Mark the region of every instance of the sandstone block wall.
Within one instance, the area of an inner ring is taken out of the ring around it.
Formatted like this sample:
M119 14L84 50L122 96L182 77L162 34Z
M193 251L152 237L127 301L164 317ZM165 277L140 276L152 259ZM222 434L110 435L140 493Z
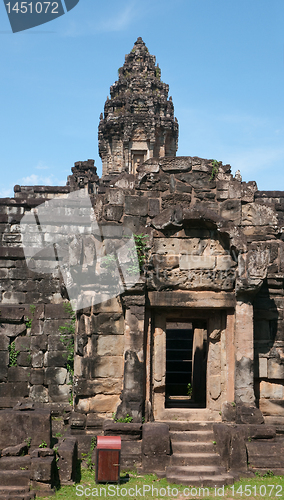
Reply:
M28 269L24 258L19 223L24 215L55 196L63 199L70 191L85 187L89 194L97 222L102 225L109 253L117 251L112 245L114 227L125 227L137 234L145 234L148 248L145 252L147 263L143 271L143 279L138 287L124 292L122 296L81 310L78 315L75 343L75 378L74 391L79 411L111 414L118 406L126 411L129 404L136 415L141 414L141 400L135 397L145 398L145 359L149 316L155 307L148 300L151 293L196 292L195 307L200 293L200 307L208 307L201 297L206 291L235 295L236 313L244 308L252 311L248 323L239 328L240 322L236 316L236 358L239 368L237 390L241 392L248 388L247 399L251 401L254 375L254 390L263 412L283 414L283 263L283 246L284 192L259 192L254 182L243 183L239 176L233 177L229 166L220 164L214 175L212 161L193 157L148 159L139 169L136 176L128 174L110 175L98 180L92 160L77 163L66 187L15 187L15 198L0 200L1 245L0 250L1 301L0 370L0 398L5 405L4 398L30 397L35 401L46 403L68 401L70 390L64 346L60 340L59 328L68 319L61 304L68 298L61 274L55 267L52 274L43 273L39 263L34 272ZM83 266L87 277L95 268L95 241L93 235L83 235L76 246L69 245L65 254L73 261ZM15 341L18 366L9 366L8 348ZM224 353L229 347L221 339L220 352L225 371ZM93 293L94 283L90 281L87 290L78 288L78 294ZM34 246L39 245L38 234L30 234ZM31 306L36 306L30 328ZM224 394L225 382L222 378L219 385ZM74 222L74 232L81 225L79 220ZM54 234L61 230L54 224ZM181 302L170 307L184 307ZM251 335L252 318L255 327Z
M57 271L51 274L41 273L40 265L37 272L31 271L27 266L22 245L20 225L23 216L46 201L56 197L64 196L71 190L67 187L45 187L41 186L27 187L15 186L15 198L0 200L1 239L0 254L1 295L0 308L0 357L1 361L0 380L0 407L13 407L20 399L29 398L36 403L68 403L71 395L70 377L66 369L67 351L60 338L60 328L70 321L70 315L63 307L63 299L61 295L60 277ZM36 245L41 243L34 234L32 242ZM10 358L14 351L14 363Z

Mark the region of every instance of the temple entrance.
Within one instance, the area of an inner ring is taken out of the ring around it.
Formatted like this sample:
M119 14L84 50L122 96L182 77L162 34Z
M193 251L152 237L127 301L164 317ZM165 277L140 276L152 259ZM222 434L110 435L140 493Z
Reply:
M198 320L192 322L176 321L167 321L166 326L166 387L165 408L206 408L206 376L207 354L207 328L206 321Z
M147 389L153 414L155 420L210 420L219 421L223 402L234 401L235 353L234 335L235 329L235 311L233 307L235 298L231 298L230 293L222 294L215 292L204 292L149 292L149 301L153 309L150 324L148 328L149 335L147 345ZM180 307L172 307L174 303L179 303Z

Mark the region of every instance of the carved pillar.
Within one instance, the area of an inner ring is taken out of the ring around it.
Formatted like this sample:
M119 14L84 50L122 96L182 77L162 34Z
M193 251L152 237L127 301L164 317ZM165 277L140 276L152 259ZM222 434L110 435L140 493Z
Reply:
M165 406L165 390L166 368L166 316L161 314L157 314L155 318L154 340L153 353L153 394L154 412L154 416L155 420L162 418Z
M192 378L193 398L194 402L201 406L205 407L206 403L206 374L207 352L207 331L206 324L201 321L193 321L193 327L194 331L192 353Z
M228 310L227 315L226 336L225 340L226 360L226 402L233 402L235 398L235 310Z
M254 358L253 335L253 305L248 301L238 300L236 304L235 315L235 336L236 356L235 379L235 399L236 403L255 404L255 399L253 383L253 366Z
M133 418L133 422L141 422L145 397L144 368L144 334L145 294L141 295L126 295L123 300L125 308L125 343L124 366L124 383L122 393L120 397L122 403L117 407L116 418L125 418L127 414Z
M221 336L224 329L224 321L222 313L219 310L211 314L208 320L208 351L207 374L207 401L206 408L213 410L221 410L222 390L222 378L221 374L222 370L221 355Z

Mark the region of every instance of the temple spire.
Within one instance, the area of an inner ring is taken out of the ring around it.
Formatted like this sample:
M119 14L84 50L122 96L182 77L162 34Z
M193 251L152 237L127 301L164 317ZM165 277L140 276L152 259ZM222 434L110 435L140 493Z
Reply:
M131 52L125 56L125 63L118 71L118 80L110 88L110 99L106 101L103 116L100 120L99 129L99 153L102 159L103 167L103 174L126 172L135 173L139 164L152 157L175 156L177 150L178 134L178 124L174 116L174 110L172 99L168 99L169 86L161 81L161 71L154 56L150 54L142 38L138 37Z

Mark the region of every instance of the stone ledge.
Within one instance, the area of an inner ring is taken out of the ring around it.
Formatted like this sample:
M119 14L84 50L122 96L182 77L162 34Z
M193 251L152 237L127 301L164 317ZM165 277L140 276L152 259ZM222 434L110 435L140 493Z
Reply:
M234 308L236 301L235 294L232 292L206 292L208 291L188 292L175 291L171 292L149 292L148 295L150 306L155 307L175 307L178 303L178 307L205 308Z

